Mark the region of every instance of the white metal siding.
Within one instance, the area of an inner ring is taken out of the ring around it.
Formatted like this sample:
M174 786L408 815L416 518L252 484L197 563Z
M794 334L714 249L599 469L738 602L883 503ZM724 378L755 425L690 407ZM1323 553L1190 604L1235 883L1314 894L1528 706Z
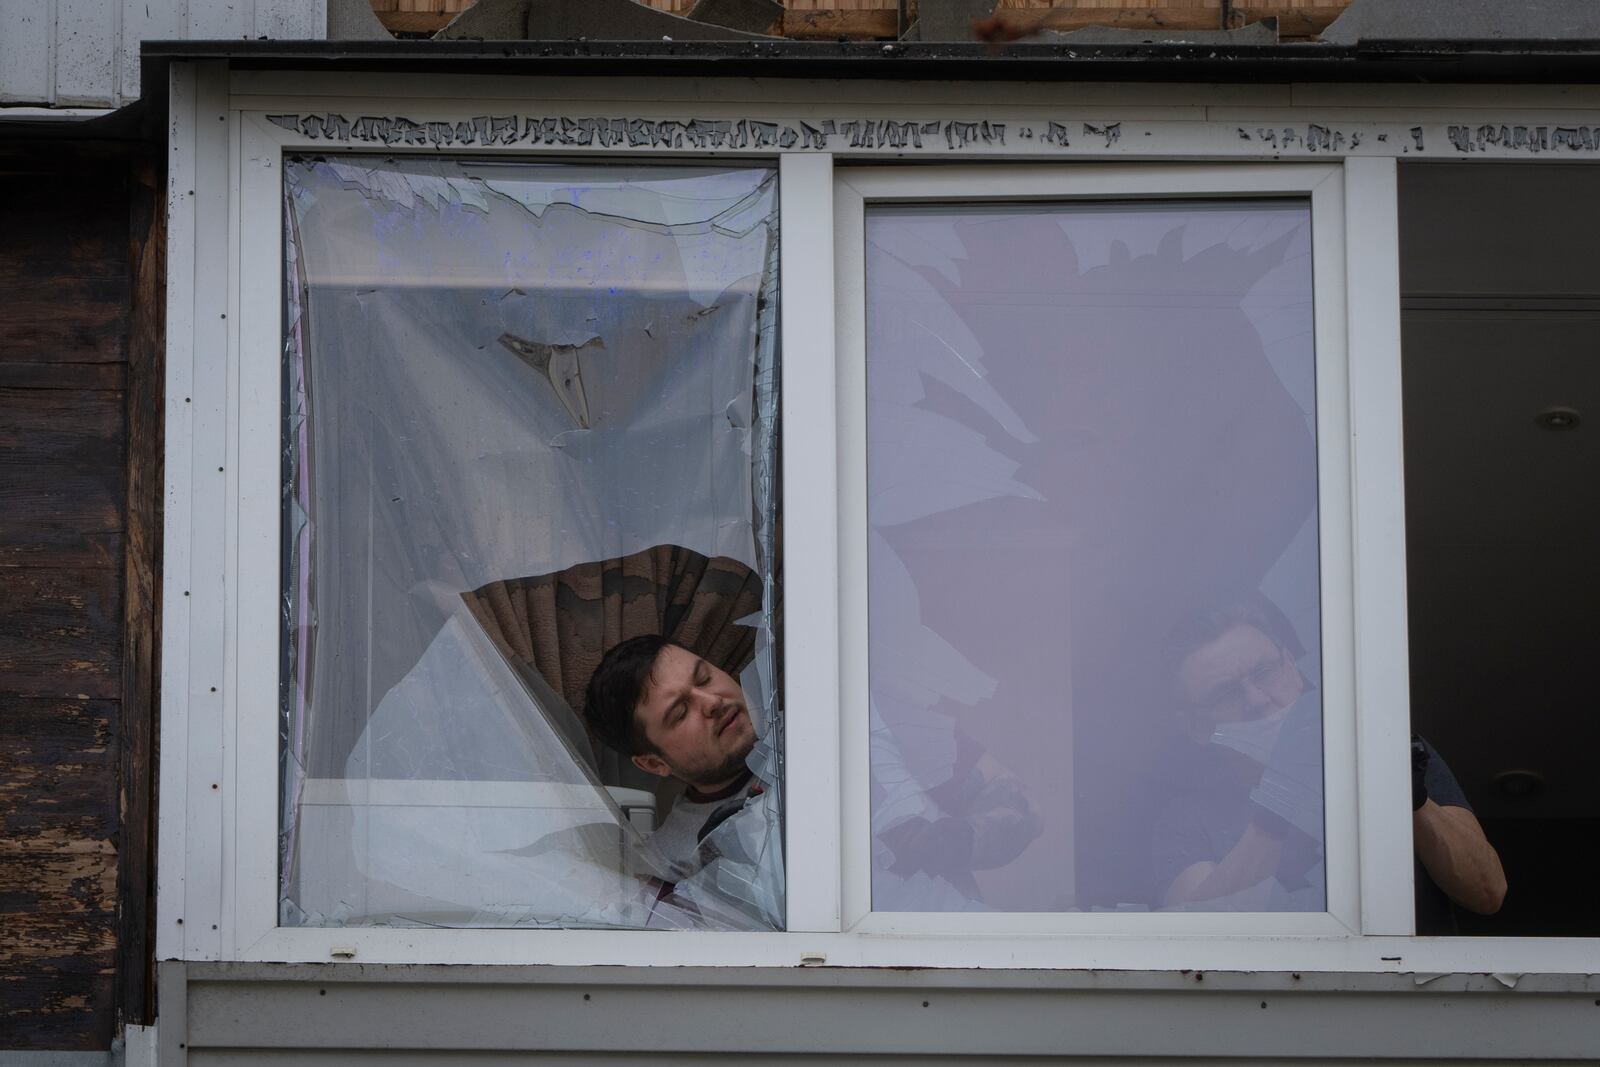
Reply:
M1456 975L1091 971L992 971L811 968L380 967L368 964L162 964L159 970L161 1067L438 1067L466 1063L481 1067L531 1063L668 1065L909 1064L1092 1064L1148 1067L1179 1062L1289 1064L1303 1067L1414 1063L1473 1065L1595 1062L1598 978L1585 975Z
M0 0L0 104L117 108L139 97L139 47L143 40L279 39L284 40L322 39L326 34L326 0Z

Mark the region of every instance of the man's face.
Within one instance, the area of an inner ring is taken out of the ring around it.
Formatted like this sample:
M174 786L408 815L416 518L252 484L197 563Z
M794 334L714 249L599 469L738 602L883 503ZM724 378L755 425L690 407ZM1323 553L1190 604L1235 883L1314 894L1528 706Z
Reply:
M655 752L631 757L636 765L650 773L676 778L706 790L728 783L745 771L744 761L756 739L741 686L730 675L683 648L667 645L658 653L644 691L635 710L636 720Z
M1262 719L1287 710L1304 691L1304 681L1288 652L1257 628L1241 622L1190 654L1181 662L1176 679L1181 699L1186 705L1191 735L1201 741L1208 740L1216 726L1227 723Z

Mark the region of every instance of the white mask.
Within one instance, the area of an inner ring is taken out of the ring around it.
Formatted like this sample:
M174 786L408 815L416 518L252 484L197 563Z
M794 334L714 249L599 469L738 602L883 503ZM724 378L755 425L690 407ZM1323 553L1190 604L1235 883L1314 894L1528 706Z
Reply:
M1285 708L1262 718L1217 724L1209 742L1236 751L1255 762L1264 765L1268 762L1289 709Z

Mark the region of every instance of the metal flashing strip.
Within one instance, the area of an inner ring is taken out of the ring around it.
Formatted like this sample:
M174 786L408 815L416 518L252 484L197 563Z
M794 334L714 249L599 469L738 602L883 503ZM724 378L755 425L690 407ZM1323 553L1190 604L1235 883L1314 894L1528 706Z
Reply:
M1308 44L1290 45L1139 44L1135 45L1014 44L997 53L980 43L774 41L730 42L476 41L146 41L142 53L147 68L176 60L227 59L235 68L558 75L682 75L739 77L1070 81L1552 83L1586 84L1600 80L1600 40L1417 41L1365 41L1355 45Z
M1352 974L1208 972L1013 971L694 968L414 967L192 964L182 967L182 987L166 989L188 1012L182 1039L192 1053L218 1050L310 1054L323 1049L375 1049L385 1062L459 1062L463 1054L562 1052L565 1062L612 1062L624 1055L675 1063L690 1055L812 1056L856 1063L874 1057L1143 1056L1163 1062L1187 1057L1263 1057L1267 1062L1428 1059L1551 1061L1591 1059L1597 980L1592 976Z

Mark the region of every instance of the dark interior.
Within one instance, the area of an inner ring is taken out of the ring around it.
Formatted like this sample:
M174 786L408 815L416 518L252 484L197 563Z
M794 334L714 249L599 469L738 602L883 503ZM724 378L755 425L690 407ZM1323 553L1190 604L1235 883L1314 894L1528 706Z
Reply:
M1505 904L1496 916L1458 915L1464 935L1600 936L1600 902L1592 891L1600 871L1600 778L1593 767L1600 736L1592 674L1600 644L1594 612L1600 601L1600 350L1600 197L1595 196L1600 169L1586 164L1512 163L1494 165L1416 164L1399 167L1409 620L1413 728L1443 753L1502 858L1509 886Z

